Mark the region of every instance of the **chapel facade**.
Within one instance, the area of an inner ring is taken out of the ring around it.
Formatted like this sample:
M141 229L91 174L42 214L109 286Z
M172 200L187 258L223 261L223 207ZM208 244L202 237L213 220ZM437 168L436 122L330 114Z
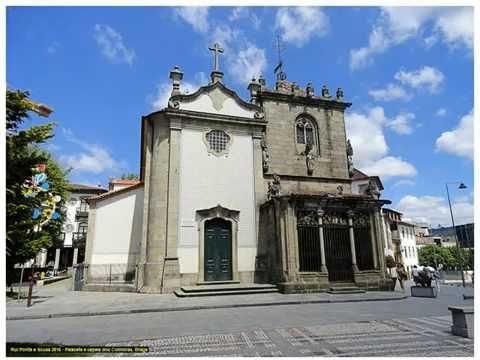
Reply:
M303 89L288 80L281 70L275 84L270 88L262 77L252 80L248 87L250 99L246 102L224 84L223 73L218 69L217 50L210 83L190 94L182 93L181 86L183 74L177 66L171 72L172 92L166 108L142 117L140 182L133 186L104 194L90 199L89 231L86 251L87 281L95 282L95 267L117 263L124 273L135 271L136 291L169 293L187 285L226 283L274 283L284 293L327 290L334 283L351 283L363 288L386 288L387 284L384 257L385 241L381 226L380 208L389 201L380 199L381 182L369 179L360 192L355 184L352 156L353 152L345 132L344 110L352 104L344 100L342 89L338 89L332 96L325 85L317 96L311 83Z

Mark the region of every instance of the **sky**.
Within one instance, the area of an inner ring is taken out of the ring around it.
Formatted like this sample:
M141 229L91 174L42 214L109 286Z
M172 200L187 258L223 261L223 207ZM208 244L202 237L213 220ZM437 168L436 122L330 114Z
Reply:
M463 181L468 188L460 191L457 184L449 184L456 224L473 222L473 9L469 7L94 7L7 7L7 83L9 88L29 90L33 99L48 105L55 110L48 120L32 116L26 127L53 120L56 124L54 139L45 146L65 168L71 168L70 181L79 183L107 185L109 177L139 172L141 116L164 107L171 91L169 72L177 64L184 73L181 90L191 92L208 83L213 61L208 47L217 41L225 50L219 61L226 85L248 101L247 85L253 76L264 75L268 87L274 84L273 70L279 61L275 41L278 34L282 43L282 57L287 78L304 87L312 81L317 93L325 83L332 93L341 86L347 100L354 104L345 112L346 129L354 150L354 166L370 175L380 175L385 188L381 196L392 201L391 207L404 213L405 220L425 221L434 227L451 225L445 187L446 182Z

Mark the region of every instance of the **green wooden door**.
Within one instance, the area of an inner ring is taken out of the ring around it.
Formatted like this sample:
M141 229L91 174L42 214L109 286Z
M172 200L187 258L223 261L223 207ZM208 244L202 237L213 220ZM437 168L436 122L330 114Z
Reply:
M221 281L232 280L232 258L231 223L220 218L216 218L205 222L204 247L204 265L205 281Z

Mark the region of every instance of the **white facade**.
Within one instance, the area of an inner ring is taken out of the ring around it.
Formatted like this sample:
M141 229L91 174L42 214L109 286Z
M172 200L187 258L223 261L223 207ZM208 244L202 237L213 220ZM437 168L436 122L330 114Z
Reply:
M138 256L140 246L143 214L143 187L136 187L131 190L124 189L117 194L112 195L96 200L92 208L96 215L90 217L86 260L88 264L135 264Z
M407 271L410 273L414 265L419 265L418 258L414 225L403 222L399 222L398 225L398 232L400 239L400 250L402 255L403 263Z
M208 147L204 140L205 131L187 129L183 129L181 137L180 166L180 193L178 254L181 273L199 273L199 224L196 218L196 211L212 208L218 205L229 210L239 211L238 232L238 271L254 271L256 248L253 155L253 144L251 135L232 134L227 132L231 139L231 143L226 153L218 156L209 152Z

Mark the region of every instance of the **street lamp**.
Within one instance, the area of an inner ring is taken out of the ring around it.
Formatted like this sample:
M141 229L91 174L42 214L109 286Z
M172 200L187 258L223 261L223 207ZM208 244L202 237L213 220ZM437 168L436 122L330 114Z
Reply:
M461 258L460 248L455 226L452 208L449 194L448 185L449 184L459 184L458 189L465 189L468 187L462 182L447 182L445 185L446 189L448 202L449 204L449 208L451 216L452 224L455 237L457 250L459 255L461 259L460 263L460 267L462 282L463 287L465 287L465 279L463 271L463 258Z

